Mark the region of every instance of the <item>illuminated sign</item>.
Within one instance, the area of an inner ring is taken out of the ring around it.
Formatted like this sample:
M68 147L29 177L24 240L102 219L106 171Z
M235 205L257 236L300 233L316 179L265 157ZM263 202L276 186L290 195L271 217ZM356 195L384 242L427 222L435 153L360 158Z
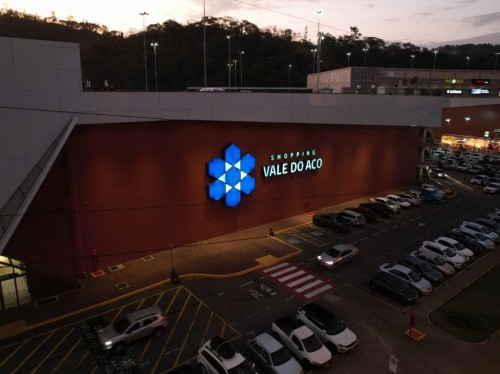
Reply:
M473 79L472 82L472 84L477 85L488 85L490 84L490 80L488 79Z
M453 95L460 95L464 92L460 89L448 89L444 92L446 92L446 94Z
M444 85L463 85L464 81L463 79L444 79Z
M470 90L471 95L489 95L490 93L489 89L484 89L474 88Z
M270 155L270 162L279 162L263 166L262 170L264 178L275 176L298 173L299 172L312 171L320 169L323 164L323 160L316 157L316 150L297 151L275 154Z
M241 157L241 149L232 143L225 151L225 159L213 158L208 164L208 174L212 177L217 179L208 186L208 191L210 199L219 200L225 196L225 204L229 207L236 207L241 201L241 191L247 195L251 193L255 188L255 179L249 175L255 168L255 157L248 153Z

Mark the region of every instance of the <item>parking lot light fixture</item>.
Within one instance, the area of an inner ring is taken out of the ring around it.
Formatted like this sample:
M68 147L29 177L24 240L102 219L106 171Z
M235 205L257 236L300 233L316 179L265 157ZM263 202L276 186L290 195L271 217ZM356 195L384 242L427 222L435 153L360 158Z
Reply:
M154 59L155 65L154 63L155 69L155 88L157 92L158 90L158 83L157 66L157 54L156 50L158 46L158 43L156 42L154 42L150 44L153 48L154 52Z
M495 59L494 70L498 69L497 68L497 65L498 57L500 54L500 52L496 52L495 55Z
M226 37L228 41L228 86L230 89L231 85L231 36L226 36Z
M414 64L415 54L413 54L409 57L411 57L411 69L415 68L414 67Z
M367 61L367 54L368 48L364 48L362 49L364 53L364 67L366 67Z
M438 51L436 50L433 51L434 55L434 60L433 69L436 69L436 62Z
M468 55L466 58L466 69L470 68L469 67L469 64L470 58Z

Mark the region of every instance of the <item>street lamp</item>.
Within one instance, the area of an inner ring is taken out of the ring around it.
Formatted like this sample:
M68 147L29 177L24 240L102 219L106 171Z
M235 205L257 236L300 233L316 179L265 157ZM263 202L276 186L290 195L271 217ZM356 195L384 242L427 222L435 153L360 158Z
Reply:
M227 36L228 42L228 86L230 89L231 85L231 46L230 39L231 41L231 36Z
M366 67L367 59L367 54L368 48L363 48L364 56L364 67Z
M288 82L288 87L290 90L291 84L291 71L292 65L290 64L287 66L289 67Z
M239 53L240 57L240 88L244 87L243 86L243 69L242 60L242 56L244 53L244 51L240 51Z
M320 17L324 14L324 10L317 10L313 13L318 17L318 29L317 33L318 41L317 64L317 68L316 87L316 92L318 92L319 86L319 75L320 71L321 51L321 41L323 37L320 33Z
M157 68L157 59L156 48L158 47L158 43L156 42L154 42L150 44L153 48L154 52L154 59L155 65L154 63L155 69L155 86L157 92L158 90L158 85Z
M468 55L466 58L466 69L470 68L469 67L469 64L470 58Z
M446 121L448 126L450 125L451 119L450 118L446 118L445 121Z
M207 87L207 75L206 64L207 60L206 59L206 26L205 7L205 0L203 3L203 46L204 66L204 87Z
M464 119L466 123L467 125L471 119L470 117L465 117Z
M350 58L351 52L348 52L346 53L347 57L347 65L349 68L350 64Z
M439 51L435 50L433 51L434 55L434 62L433 69L437 68L436 67L436 60L438 52Z
M497 63L498 57L500 54L500 52L496 52L495 55L495 63L494 68L496 71L497 67Z
M409 57L411 57L411 69L413 69L414 65L414 63L415 55L413 54Z
M234 66L234 85L236 88L237 84L237 60L235 59L233 60Z
M144 11L139 13L143 18L143 40L144 56L145 76L145 87L147 92L148 90L148 81L147 62L146 41L145 21L145 16L150 14Z
M313 58L312 56L313 60L312 69L312 73L313 75L315 71L316 55L317 49L312 49L311 51Z

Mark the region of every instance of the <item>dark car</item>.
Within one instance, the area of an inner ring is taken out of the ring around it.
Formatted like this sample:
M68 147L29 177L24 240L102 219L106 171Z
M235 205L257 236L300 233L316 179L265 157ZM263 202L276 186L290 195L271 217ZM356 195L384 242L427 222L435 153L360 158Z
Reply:
M359 213L363 215L365 218L367 222L371 222L376 221L378 217L379 219L379 214L375 212L375 211L365 207L361 207L353 208L355 207L350 207L346 210L351 210Z
M371 203L363 203L359 204L359 207L367 208L374 211L375 212L382 218L388 218L391 216L391 212L389 208L386 206L379 203L375 203L369 202Z
M330 228L337 232L344 232L348 231L351 226L350 221L343 217L337 214L318 214L313 216L312 222L316 225L325 227Z
M483 218L479 218L475 220L477 221L476 222L482 225L487 227L491 230L496 232L496 233L500 234L500 223L493 221L489 219Z
M418 291L403 280L392 274L383 272L378 272L370 279L369 284L370 290L380 293L396 301L400 304L405 306L415 302L418 298Z
M444 274L436 269L429 263L418 258L411 256L405 256L398 262L401 264L412 269L418 273L423 277L429 281L434 284L438 284L444 280Z
M465 234L460 232L451 231L446 234L446 237L448 237L457 241L461 243L467 248L471 250L477 256L482 254L485 253L485 248L482 244L475 240L474 240Z

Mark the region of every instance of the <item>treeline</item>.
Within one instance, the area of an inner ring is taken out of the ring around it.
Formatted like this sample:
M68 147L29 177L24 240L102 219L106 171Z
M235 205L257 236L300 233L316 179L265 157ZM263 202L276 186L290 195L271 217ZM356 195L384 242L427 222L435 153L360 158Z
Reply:
M155 70L159 90L184 90L188 87L201 87L205 85L212 87L227 87L231 78L231 86L260 87L286 87L289 83L293 87L306 87L306 75L313 72L314 55L317 44L288 29L282 30L275 28L259 29L255 24L226 17L220 18L208 17L183 25L169 19L161 24L149 24L146 31L127 36L119 32L110 30L105 26L85 21L79 22L71 18L60 20L54 14L46 18L2 8L0 12L0 36L72 42L80 43L82 71L83 78L88 79L93 89L103 89L105 79L109 86L121 90L145 90L144 44L146 48L148 77L148 88L153 91L156 87ZM494 69L496 54L500 47L489 44L452 46L448 45L437 48L437 52L408 43L387 43L380 38L363 36L356 27L351 27L350 34L336 37L325 33L321 42L321 71L354 66L408 68L412 66L416 69L425 68L452 69ZM206 76L204 60L204 40L206 40ZM157 43L155 58L153 43Z

